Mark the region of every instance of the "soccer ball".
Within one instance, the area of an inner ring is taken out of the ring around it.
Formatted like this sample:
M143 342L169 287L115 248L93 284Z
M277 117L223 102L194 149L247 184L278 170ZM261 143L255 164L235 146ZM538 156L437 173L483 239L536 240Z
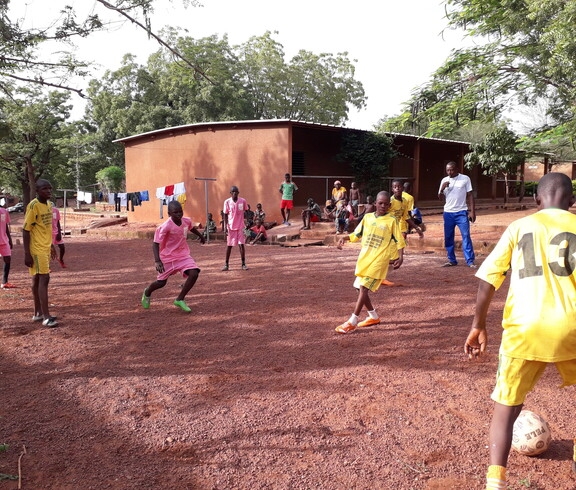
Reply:
M523 410L520 414L515 422L513 427L512 448L520 454L530 456L535 456L540 454L547 450L552 440L550 429L546 421L539 415L531 411Z

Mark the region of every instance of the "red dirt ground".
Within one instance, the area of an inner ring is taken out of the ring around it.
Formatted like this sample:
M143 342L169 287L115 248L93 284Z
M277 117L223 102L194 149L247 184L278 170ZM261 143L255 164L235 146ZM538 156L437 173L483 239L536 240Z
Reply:
M488 425L492 406L489 397L496 373L501 311L507 287L497 292L490 317L489 354L484 362L467 362L461 350L472 319L477 283L468 267L440 268L445 254L408 250L404 265L389 278L404 286L380 289L373 299L385 323L340 337L333 329L350 315L357 292L351 287L358 246L305 248L247 247L248 271L240 270L237 250L233 251L230 273L220 272L225 250L223 243L191 244L192 253L203 270L188 299L194 313L187 315L171 305L181 282L176 276L154 296L150 311L143 310L139 303L143 288L155 277L149 240L106 240L83 236L67 239L66 271L55 264L50 289L52 312L60 317L61 327L49 330L31 321L32 304L21 246L15 247L11 280L22 288L0 291L0 443L9 444L8 452L0 452L0 473L17 475L20 453L23 489L243 488L482 489L487 460ZM531 458L511 454L509 468L510 488L575 489L576 479L569 474L574 424L574 388L559 390L560 380L554 369L549 369L528 399L525 407L544 416L552 427L554 442L541 457ZM0 488L17 489L17 481L0 481Z

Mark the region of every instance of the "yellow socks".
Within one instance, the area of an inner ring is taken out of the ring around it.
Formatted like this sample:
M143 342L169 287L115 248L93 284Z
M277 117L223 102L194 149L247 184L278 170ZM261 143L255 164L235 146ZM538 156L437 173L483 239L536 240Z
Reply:
M499 466L495 465L491 465L488 469L486 477L487 482L486 486L486 490L506 490L506 467Z

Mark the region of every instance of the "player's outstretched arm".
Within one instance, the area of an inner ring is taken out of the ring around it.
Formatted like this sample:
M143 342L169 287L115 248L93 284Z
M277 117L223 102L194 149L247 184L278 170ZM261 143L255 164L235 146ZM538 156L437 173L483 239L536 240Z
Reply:
M465 343L464 351L470 359L478 358L479 356L483 355L486 350L488 335L487 337L486 322L487 314L495 291L495 287L486 281L480 280L477 297L475 314L472 326Z
M199 237L200 240L203 245L205 243L205 239L203 235L198 231L196 227L193 227L191 230L192 233Z

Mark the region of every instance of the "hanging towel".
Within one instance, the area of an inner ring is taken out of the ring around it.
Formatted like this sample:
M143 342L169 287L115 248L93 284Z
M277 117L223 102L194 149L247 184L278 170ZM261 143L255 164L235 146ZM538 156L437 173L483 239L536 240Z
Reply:
M160 219L163 219L163 206L164 204L163 199L159 199L160 207L160 211L159 215Z
M108 203L112 205L116 204L115 203L115 194L113 193L109 193L108 196Z
M84 196L86 204L91 204L92 202L92 193L90 192L85 192Z
M120 205L123 206L127 207L127 193L118 193L118 195L117 195L120 200Z
M184 182L181 182L174 185L174 195L178 195L183 194L187 191L186 190Z
M140 191L140 199L142 202L147 201L149 201L149 195L148 191Z
M176 200L181 204L184 205L186 202L186 193L183 193L176 196Z
M165 187L160 187L156 189L156 197L160 199L162 199L165 195Z
M174 185L169 185L165 187L165 196L170 196L174 195Z

